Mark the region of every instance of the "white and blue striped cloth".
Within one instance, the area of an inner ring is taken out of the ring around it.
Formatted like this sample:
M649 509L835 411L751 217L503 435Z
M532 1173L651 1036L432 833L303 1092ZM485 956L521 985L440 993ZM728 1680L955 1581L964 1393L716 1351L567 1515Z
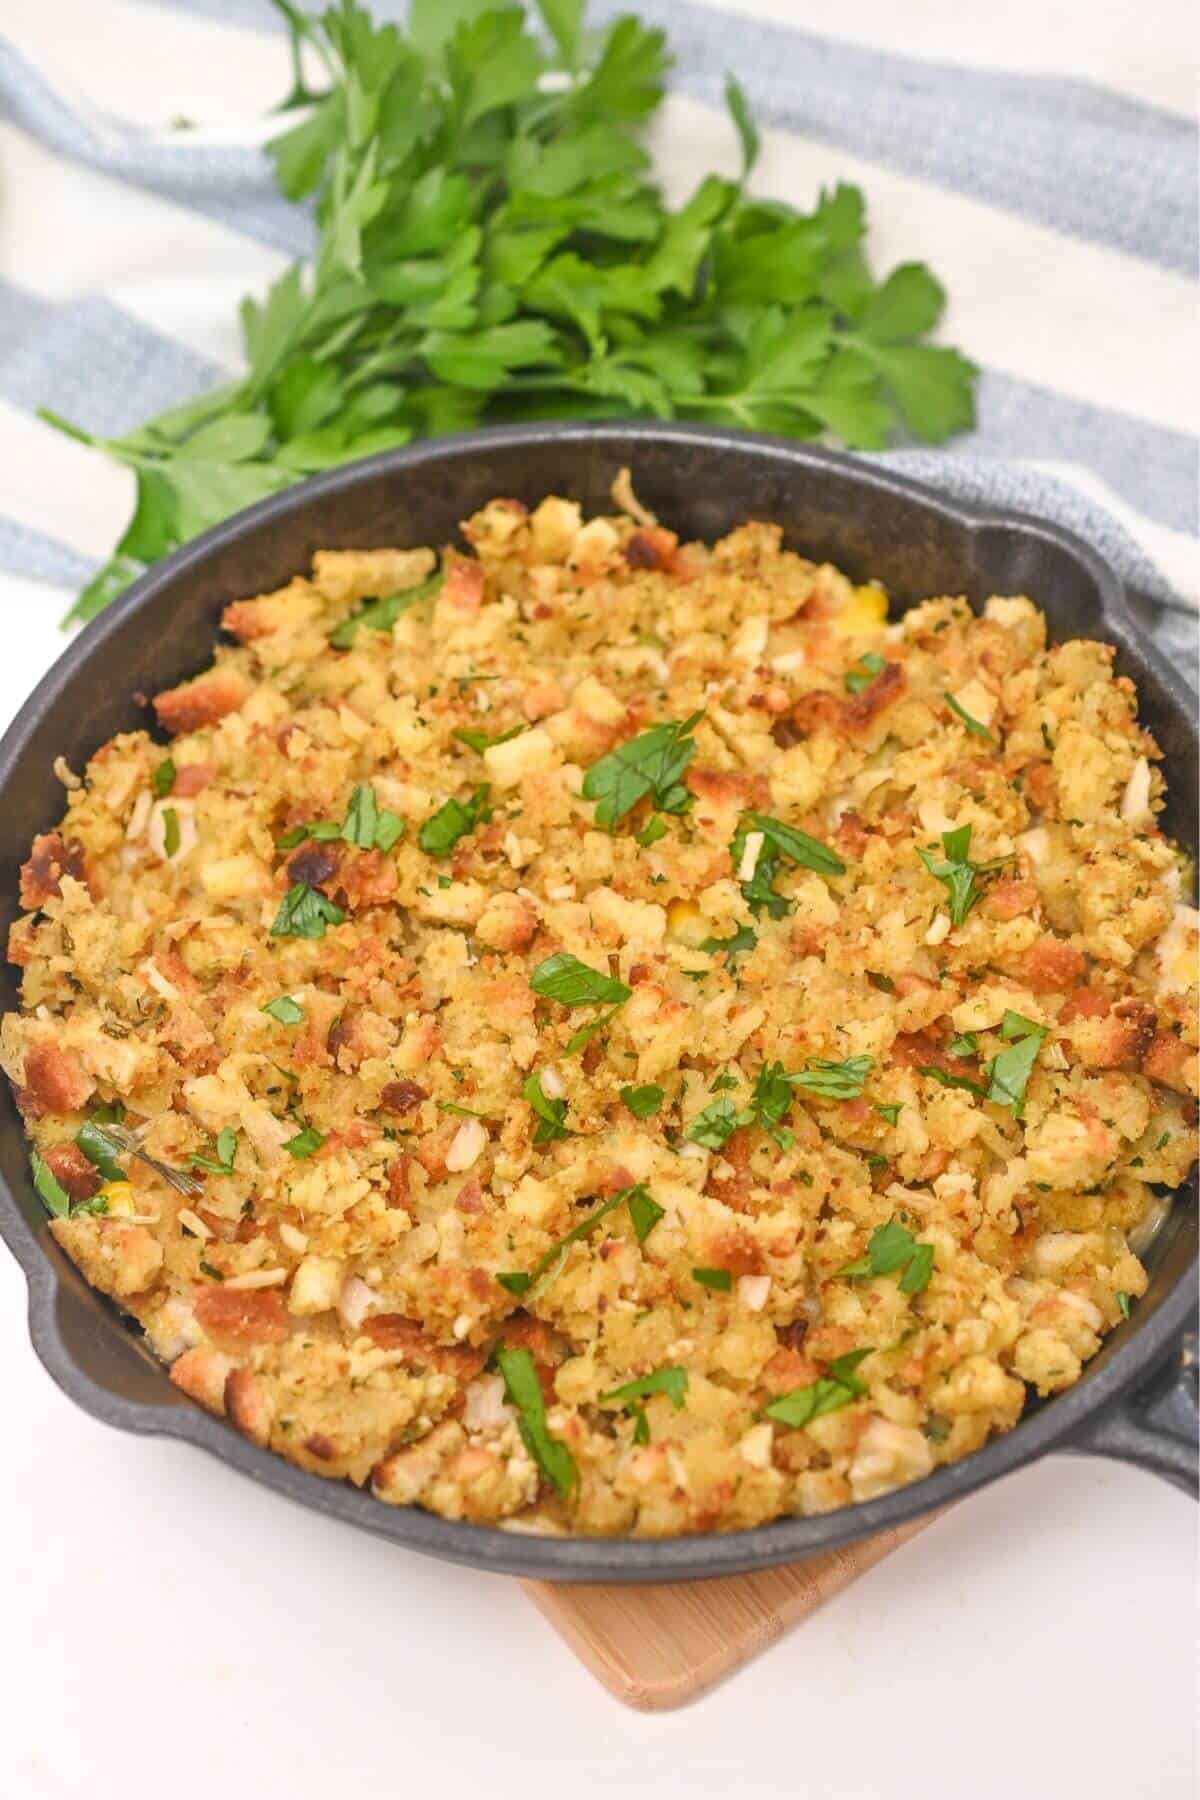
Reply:
M963 8L954 0L843 0L833 14L814 0L592 0L594 22L628 9L668 29L677 60L655 148L669 193L681 198L703 168L733 166L736 146L720 100L725 68L736 70L766 131L755 187L808 206L823 183L854 179L868 196L877 265L919 256L933 265L952 297L945 334L983 366L977 430L944 452L896 452L898 463L964 495L1048 514L1088 536L1154 603L1155 634L1195 677L1196 610L1200 608L1197 138L1191 0L1101 1L1056 10L1036 0L1007 0L1003 8ZM273 128L264 115L287 87L285 44L268 0L8 0L0 16L0 306L0 601L11 622L41 607L49 624L114 543L129 509L128 477L35 420L44 403L98 432L122 431L236 367L235 304L242 291L263 286L312 241L308 217L276 195L260 144ZM372 0L377 17L402 15L404 0ZM30 679L54 647L39 629Z

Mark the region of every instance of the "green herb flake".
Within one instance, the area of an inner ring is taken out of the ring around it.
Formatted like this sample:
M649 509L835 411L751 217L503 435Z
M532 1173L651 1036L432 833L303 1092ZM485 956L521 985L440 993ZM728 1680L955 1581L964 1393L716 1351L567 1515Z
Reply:
M490 788L489 784L481 784L465 802L451 797L420 827L417 840L420 849L430 856L441 858L448 856L462 837L474 831L478 825L492 818L492 809L488 803Z
M595 824L609 833L642 800L649 797L656 812L679 814L687 810L692 798L682 779L697 749L692 733L704 714L698 711L685 720L664 722L619 745L588 768L582 786L583 797L595 803Z
M669 828L663 816L656 812L652 816L644 828L636 834L635 840L640 847L648 848L666 836Z
M996 1103L1010 1108L1017 1119L1023 1116L1027 1084L1048 1029L1011 1010L1007 1010L1001 1021L1000 1034L1011 1046L993 1057L987 1068L990 1082L986 1098Z
M567 1102L565 1098L552 1098L546 1095L542 1089L540 1072L534 1071L527 1079L522 1088L523 1097L533 1110L539 1121L534 1136L535 1144L567 1137L569 1133L564 1121L567 1115Z
M452 733L452 737L480 755L489 748L511 741L528 729L527 724L519 723L499 733L493 735L469 728L456 728Z
M215 1157L211 1158L197 1153L192 1153L188 1158L189 1165L213 1173L224 1175L232 1174L236 1155L237 1139L235 1130L231 1127L224 1127L219 1132L215 1141Z
M664 1090L655 1084L644 1084L639 1086L625 1085L620 1090L620 1097L633 1116L641 1121L659 1111L664 1099Z
M589 1003L622 1004L631 997L632 989L622 982L600 971L594 970L570 953L558 952L541 961L530 975L530 986L536 994L570 1007Z
M959 719L970 733L979 737L990 743L996 743L994 735L983 723L973 717L950 692L945 692L944 698L949 708Z
M867 1348L846 1353L830 1362L827 1375L806 1386L792 1390L769 1403L764 1409L764 1417L794 1429L803 1429L817 1418L842 1408L867 1392L866 1384L854 1373L860 1362L872 1352Z
M844 676L844 685L850 693L857 694L871 684L886 666L885 659L877 652L867 651L859 658L857 663Z
M304 1009L291 995L283 994L262 1005L261 1011L285 1026L293 1026L301 1023L304 1018Z
M968 857L972 826L967 825L941 834L945 860L937 860L931 851L919 848L917 854L931 875L944 884L947 892L949 916L953 925L961 925L980 896L976 878L981 867L973 864Z
M164 807L162 814L165 858L171 859L178 853L181 843L181 833L178 814L174 807Z
M722 1149L730 1137L743 1121L741 1112L726 1095L722 1095L707 1104L691 1121L684 1131L684 1137L710 1150L717 1151Z
M694 1281L715 1292L729 1293L732 1289L733 1279L731 1270L707 1267L698 1267L691 1270Z
M959 1089L970 1092L984 1099L988 1098L988 1088L968 1078L944 1069L938 1065L917 1065L917 1072L934 1080L943 1087Z
M1131 1306L1130 1297L1128 1293L1124 1291L1118 1291L1116 1295L1116 1299L1122 1318L1127 1320L1130 1316Z
M748 840L753 833L763 837L752 876L740 883L743 895L755 913L765 912L772 918L784 917L791 908L791 902L774 890L774 883L782 861L829 877L846 873L846 864L834 850L808 834L770 815L758 812L746 812L741 817L731 845L731 856L735 871L740 871Z
M638 1244L644 1243L649 1234L665 1215L665 1209L653 1200L644 1184L639 1184L628 1191L628 1210Z
M688 1370L679 1366L662 1367L599 1396L599 1403L603 1405L616 1403L632 1411L630 1403L643 1401L657 1395L667 1395L675 1411L682 1410L688 1387Z
M283 1148L297 1160L305 1160L311 1157L325 1141L325 1135L310 1125L305 1127L298 1133L284 1143Z
M897 1125L899 1116L903 1109L903 1103L875 1103L875 1109L893 1128Z
M751 927L743 925L727 938L708 937L698 946L702 952L712 955L724 953L731 966L736 956L747 953L757 947L758 935Z
M176 778L176 765L169 755L155 767L151 774L151 784L155 795L162 799L171 792Z
M86 1121L76 1135L75 1142L78 1148L99 1171L106 1181L120 1181L126 1179L125 1171L119 1159L124 1153L119 1143L109 1136L101 1124L93 1120Z
M56 1217L68 1217L72 1208L69 1196L58 1181L49 1165L36 1149L31 1155L31 1167L35 1189L52 1215Z
M795 1086L825 1098L840 1099L856 1098L862 1094L867 1077L874 1068L874 1057L862 1055L839 1062L822 1058L811 1059L802 1071L788 1075L787 1079Z
M552 1245L528 1272L497 1274L496 1280L511 1293L520 1297L536 1287L539 1294L544 1292L565 1265L567 1254L573 1244L589 1236L603 1220L623 1205L628 1205L636 1236L640 1244L665 1213L651 1198L643 1183L614 1193Z
M321 939L324 935L327 924L341 924L345 916L342 910L320 890L304 882L297 882L290 887L282 902L270 930L271 936L289 936L308 939Z
M370 602L341 622L330 636L329 642L334 648L345 649L351 648L361 628L367 628L382 632L391 630L400 617L414 606L436 594L443 584L444 575L439 572L417 586Z
M503 1378L507 1400L517 1411L520 1434L530 1455L564 1501L569 1499L578 1484L578 1470L568 1447L550 1434L547 1424L544 1398L534 1359L528 1349L503 1346L495 1350L494 1361Z

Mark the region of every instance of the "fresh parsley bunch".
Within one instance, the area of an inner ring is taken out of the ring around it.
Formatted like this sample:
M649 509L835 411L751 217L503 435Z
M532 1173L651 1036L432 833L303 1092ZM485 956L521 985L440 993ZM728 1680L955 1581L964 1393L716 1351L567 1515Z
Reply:
M743 154L739 180L707 175L680 209L667 208L641 138L662 99L670 59L663 33L625 15L600 32L584 30L584 0L538 0L536 9L486 0L413 0L407 28L376 24L357 0L342 0L321 15L275 0L289 27L296 79L283 107L305 113L269 146L283 193L314 202L319 239L310 265L293 267L264 296L241 305L247 375L120 438L96 439L48 413L43 416L129 466L137 477L137 508L111 559L83 592L70 617L90 618L148 564L234 511L316 470L423 435L506 418L686 417L880 449L898 430L935 442L971 424L974 367L955 350L925 342L944 308L944 291L924 264L905 263L877 283L864 257L865 205L858 188L841 184L807 212L745 192L760 144L740 87L730 78L726 95ZM326 71L327 86L313 92L300 69L305 46Z

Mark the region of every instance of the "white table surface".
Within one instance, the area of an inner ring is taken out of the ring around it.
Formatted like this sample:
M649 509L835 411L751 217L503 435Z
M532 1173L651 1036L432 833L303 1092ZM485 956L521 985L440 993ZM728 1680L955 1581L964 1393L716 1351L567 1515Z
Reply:
M596 1797L611 1793L697 1800L729 1793L827 1800L1134 1800L1187 1800L1195 1791L1195 1507L1152 1476L1094 1460L1054 1457L967 1501L714 1694L679 1713L645 1717L622 1709L577 1662L513 1582L435 1563L306 1513L184 1445L126 1437L85 1417L52 1383L29 1349L22 1275L0 1251L0 1348L7 1421L0 1491L0 1794L7 1800L139 1800L152 1793L176 1800L381 1800L404 1794ZM45 589L0 577L6 651L0 665L0 716L5 721L62 646Z

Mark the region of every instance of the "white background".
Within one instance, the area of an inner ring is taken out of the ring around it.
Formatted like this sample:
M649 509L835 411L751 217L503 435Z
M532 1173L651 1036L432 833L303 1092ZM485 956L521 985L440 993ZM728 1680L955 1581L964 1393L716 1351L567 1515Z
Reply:
M20 1273L0 1255L0 1352L6 1417L0 1483L0 1795L3 1799L176 1800L391 1800L392 1795L596 1797L614 1791L661 1800L739 1794L827 1800L1132 1800L1186 1800L1195 1792L1195 1507L1155 1479L1111 1464L1055 1457L964 1503L717 1692L681 1713L644 1717L621 1709L577 1663L514 1583L433 1563L301 1512L184 1446L125 1438L89 1420L55 1389L29 1350ZM963 8L943 0L846 0L835 20L812 0L726 0L899 51L1031 70L1062 67L1074 42L1079 72L1169 106L1190 107L1195 78L1179 48L1196 37L1185 0ZM178 327L203 280L197 339L207 349L209 323L274 260L200 225L175 234L146 198L85 176L100 231L55 233L52 182L67 175L5 131L0 270L56 297L127 281L122 300ZM260 38L236 32L237 55L193 55L197 18L119 0L0 0L0 24L94 99L128 115L239 120L280 91L273 51ZM92 553L108 546L123 509L122 481L91 459L53 461L71 447L6 420L5 486L25 493L29 520ZM59 648L55 594L0 578L0 718L6 720ZM1154 380L1159 406L1171 405L1171 383Z

